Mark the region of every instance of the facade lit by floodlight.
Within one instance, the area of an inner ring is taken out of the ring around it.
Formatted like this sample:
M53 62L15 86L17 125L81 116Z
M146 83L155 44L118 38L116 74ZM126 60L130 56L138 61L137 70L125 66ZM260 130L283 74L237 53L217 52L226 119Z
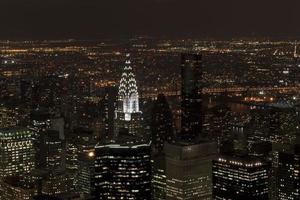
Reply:
M130 135L136 135L140 132L142 116L140 115L142 114L139 108L139 97L137 85L134 73L131 65L130 54L127 54L126 57L125 65L120 82L119 86L118 97L118 105L116 110L115 123L115 133L117 136L120 131L120 128L124 128L128 129Z

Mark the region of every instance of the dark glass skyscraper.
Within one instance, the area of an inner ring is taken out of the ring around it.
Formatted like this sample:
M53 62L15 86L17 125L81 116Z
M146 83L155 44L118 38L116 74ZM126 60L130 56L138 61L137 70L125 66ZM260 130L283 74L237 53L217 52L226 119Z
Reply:
M166 98L163 94L159 94L157 99L154 105L152 113L152 122L151 126L152 138L152 144L154 148L155 153L159 153L162 152L164 146L164 142L170 142L174 140L173 121L172 113Z
M117 97L118 91L116 87L107 87L104 92L103 99L102 104L103 102L102 109L102 118L104 125L103 135L100 136L102 137L108 137L113 135L114 133L114 120L116 107L117 101Z
M201 93L202 87L202 56L198 54L182 54L181 61L181 65L182 87L181 91L182 93L182 113L181 124L182 128L181 135L181 139L189 141L192 141L200 136L202 131L202 97Z

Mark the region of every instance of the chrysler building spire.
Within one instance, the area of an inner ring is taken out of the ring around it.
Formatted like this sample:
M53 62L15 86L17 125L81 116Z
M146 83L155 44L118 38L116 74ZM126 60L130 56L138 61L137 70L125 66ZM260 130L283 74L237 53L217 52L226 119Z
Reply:
M120 131L126 129L130 135L140 135L142 126L141 124L142 118L142 114L139 108L139 97L137 85L134 73L133 72L130 59L130 55L126 53L126 59L125 64L121 78L119 86L118 97L118 104L116 112L115 121L115 136L119 135Z
M139 111L139 95L137 89L136 81L135 76L132 70L130 58L130 54L127 54L126 57L125 65L121 80L120 81L118 96L118 101L122 103L118 104L120 105L119 111L125 113L125 120L130 122L131 118L131 114L134 113L138 113Z

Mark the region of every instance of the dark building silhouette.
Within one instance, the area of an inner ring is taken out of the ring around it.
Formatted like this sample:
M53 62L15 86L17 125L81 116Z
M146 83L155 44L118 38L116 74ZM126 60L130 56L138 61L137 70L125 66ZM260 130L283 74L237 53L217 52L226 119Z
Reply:
M157 99L154 105L152 113L151 131L152 133L152 144L156 153L158 153L162 152L164 146L164 142L172 142L174 139L173 120L172 113L166 98L163 94L159 94Z
M94 184L95 172L94 174L95 168L95 164L94 166L95 160L95 155L94 151L89 151L91 152L84 152L80 154L78 159L79 161L79 166L76 184L76 191L86 195L86 196L94 194L94 190L95 182Z
M182 102L181 106L182 112L181 120L182 120L181 124L182 128L181 135L181 139L191 141L200 136L202 131L202 100L201 90L202 74L202 56L198 54L182 54L181 61L181 68L182 86L181 90L182 94Z
M120 134L115 141L102 141L96 146L95 169L95 193L96 199L144 199L146 200L151 199L151 174L150 143L147 144L143 141L134 137L124 133Z
M299 199L300 197L299 186L300 188L300 177L299 172L300 168L299 164L300 156L300 146L298 143L296 146L295 144L294 152L279 152L278 157L277 182L277 191L278 199Z
M114 120L116 107L117 101L117 97L118 91L116 87L108 87L104 89L103 99L101 109L101 119L103 120L104 126L103 135L99 136L102 137L108 137L113 136L114 132Z
M247 156L243 157L225 156L220 156L213 161L213 199L220 200L243 200L248 199L265 200L269 199L268 195L269 189L269 165L263 161L257 158Z
M280 152L278 158L278 163L277 182L277 190L278 198L281 199L294 199L294 194L295 190L294 183L294 172L295 158L293 154L289 153Z

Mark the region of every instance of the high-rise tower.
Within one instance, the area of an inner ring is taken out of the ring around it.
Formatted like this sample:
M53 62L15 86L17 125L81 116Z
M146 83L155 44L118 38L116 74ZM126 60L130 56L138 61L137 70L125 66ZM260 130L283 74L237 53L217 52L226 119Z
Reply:
M193 141L201 135L202 129L202 98L201 91L202 83L201 85L202 79L202 59L201 55L197 54L183 54L181 58L181 67L182 87L181 91L182 99L181 107L182 111L181 121L182 127L181 135L181 139L188 141Z
M165 143L164 150L165 155L166 195L166 200L185 199L194 199L205 200L212 199L212 160L216 157L217 149L216 143L206 140L202 134L202 98L201 94L202 80L202 68L201 55L197 54L183 54L182 57L181 70L182 84L181 109L182 113L181 120L182 125L179 139L172 143Z
M268 194L269 190L269 171L270 169L269 164L255 157L246 156L242 157L224 156L220 156L213 161L213 199L220 200L229 200L233 199L238 200L249 199L264 200L268 200L269 198Z
M118 96L118 100L117 98L118 103L116 111L115 122L115 135L119 135L118 134L122 128L128 129L129 135L138 135L141 131L142 112L139 109L139 96L135 76L131 67L130 54L127 54L126 57L125 66L122 75L119 87Z
M34 159L35 151L33 145L34 136L34 132L26 128L20 127L10 127L8 128L4 128L0 129L0 161L1 159L0 166L0 178L7 176L18 176L23 174L28 173L35 167Z
M151 143L146 143L134 136L129 136L125 133L121 132L114 141L107 141L103 140L96 146L95 169L95 199L120 199L129 200L134 199L147 200L151 200L151 167L150 150Z
M141 113L139 109L139 97L135 77L131 67L131 63L129 59L129 54L127 54L125 65L120 84L118 94L118 105L116 110L115 123L115 135L111 138L102 138L95 148L95 193L96 199L141 199L146 200L151 199L151 158L150 160L151 143L145 139L141 124Z
M174 140L173 121L173 116L166 98L163 94L159 94L157 99L154 104L152 112L151 130L152 136L152 144L154 148L155 153L160 153L163 151L164 143L167 142L171 142Z

